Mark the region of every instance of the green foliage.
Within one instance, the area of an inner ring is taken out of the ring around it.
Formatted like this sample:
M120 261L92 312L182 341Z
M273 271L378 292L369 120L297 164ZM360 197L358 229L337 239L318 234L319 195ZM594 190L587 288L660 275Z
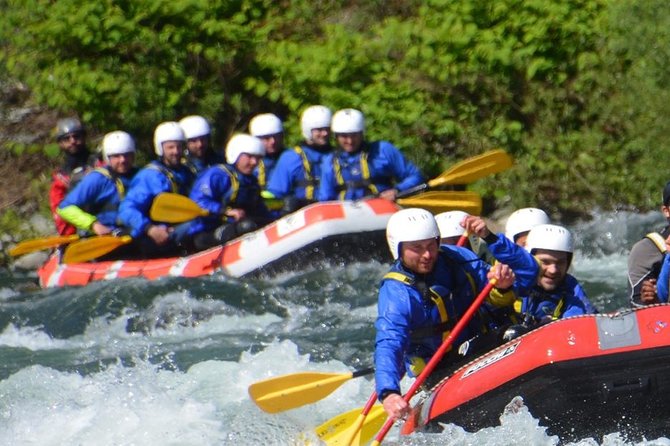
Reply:
M187 0L176 2L153 0L85 2L81 0L9 0L0 20L0 63L11 75L29 85L37 101L65 113L77 112L97 129L123 128L138 136L149 153L152 130L158 122L197 112L214 121L218 145L234 130L244 129L251 115L271 110L284 118L289 143L299 140L299 114L306 106L318 103L334 108L359 107L366 115L368 139L388 139L403 149L432 177L454 162L498 146L511 152L518 163L514 169L476 184L477 189L513 207L540 205L556 215L580 215L596 207L613 208L635 203L643 208L656 207L654 198L667 176L655 166L669 151L664 113L670 77L665 66L670 41L670 14L662 1L632 2L620 0L496 0L357 1Z

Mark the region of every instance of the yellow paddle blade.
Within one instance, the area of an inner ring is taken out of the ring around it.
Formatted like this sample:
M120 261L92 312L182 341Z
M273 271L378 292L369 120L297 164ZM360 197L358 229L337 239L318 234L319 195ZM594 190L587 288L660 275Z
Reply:
M188 221L201 216L205 216L209 214L207 210L200 208L194 201L187 197L176 193L161 193L153 200L150 212L151 219L158 222L171 223L180 223Z
M397 199L396 202L403 207L416 207L425 209L434 214L454 210L461 210L471 215L480 215L482 208L482 200L478 193L468 191L430 191L412 197Z
M73 243L66 248L62 260L63 263L79 263L89 261L104 255L121 246L130 243L133 239L129 236L125 236L119 237L111 235L105 235L86 239Z
M40 250L52 248L73 242L79 239L80 235L68 235L66 236L55 236L44 238L28 240L19 243L9 251L10 256L18 256Z
M358 446L366 444L371 440L383 425L387 417L382 405L376 404L365 417L362 413L362 408L355 409L346 413L336 416L320 426L316 428L316 433L319 438L329 446L345 446L354 445Z
M327 396L348 380L354 377L354 373L336 373L302 372L275 377L254 383L248 387L249 394L256 404L264 411L270 413L275 413L299 407L319 400Z
M430 188L448 184L467 184L482 178L505 170L512 167L513 161L510 155L503 150L497 149L485 153L462 161L456 164L444 172L438 177L428 182Z

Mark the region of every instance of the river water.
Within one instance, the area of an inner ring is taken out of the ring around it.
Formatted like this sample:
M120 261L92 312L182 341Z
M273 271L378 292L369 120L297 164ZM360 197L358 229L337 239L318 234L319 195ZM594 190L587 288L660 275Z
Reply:
M350 380L321 402L278 414L267 414L259 410L246 394L249 384L271 376L302 371L346 372L371 366L376 308L376 285L389 265L373 261L364 263L304 265L305 271L247 280L214 276L195 279L174 278L152 282L136 279L96 283L83 288L35 289L36 275L0 270L0 444L17 445L304 445L304 434L334 416L363 405L374 387L367 378ZM614 311L628 306L625 269L628 250L644 233L664 225L660 212L641 215L623 212L599 214L590 222L573 225L577 247L572 270L600 311ZM468 434L456 426L438 434L421 434L400 438L394 427L383 444L422 445L557 445L561 439L551 435L525 410L502 418L499 426ZM583 439L575 445L630 445L616 431L603 438ZM670 445L670 440L661 437L636 444Z

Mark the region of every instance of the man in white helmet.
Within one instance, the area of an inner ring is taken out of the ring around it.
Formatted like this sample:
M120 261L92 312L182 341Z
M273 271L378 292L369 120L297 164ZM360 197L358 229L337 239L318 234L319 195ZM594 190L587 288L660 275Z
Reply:
M88 173L68 194L58 207L57 213L66 221L74 226L83 234L106 235L120 228L117 219L119 206L137 170L134 166L135 154L135 143L130 134L120 130L111 132L105 135L102 142L102 152L105 163L104 167L99 167Z
M532 228L528 234L525 249L536 258L540 266L540 272L536 285L527 293L521 296L522 300L521 313L531 324L542 324L566 317L594 313L598 312L590 302L585 292L575 277L568 273L574 251L572 235L568 229L559 225L543 224Z
M507 291L514 284L515 275L507 265L501 264L492 267L479 259L468 249L447 245L440 246L440 232L434 217L426 210L411 208L396 212L388 221L386 232L389 248L395 261L389 273L385 275L379 288L378 315L376 320L375 373L376 390L380 400L389 416L396 419L408 414L409 407L401 396L400 381L406 371L416 377L439 347L445 337L491 279L497 279L497 286L488 297L489 304L496 306L510 305L515 296ZM477 314L456 341L454 347L438 367L447 367L460 359L456 353L458 345L481 334L485 328L483 319Z
M549 224L550 222L548 215L542 209L534 208L524 208L514 211L508 218L505 227L505 235L512 241L520 246L524 247L525 245L528 233L533 227L542 224Z
M71 117L58 120L55 131L57 143L64 157L63 164L53 172L49 195L50 207L57 231L61 235L69 235L76 233L76 227L63 220L58 213L57 208L71 188L90 170L97 165L97 157L90 152L86 144L86 131L79 119Z
M254 116L249 123L249 133L262 141L265 151L265 156L261 159L255 172L261 189L265 189L280 156L285 149L284 144L284 130L282 121L275 114L269 113L265 113Z
M283 213L289 213L309 203L316 201L321 175L321 162L324 156L333 151L330 142L330 128L332 113L330 109L322 105L317 105L306 108L301 116L301 127L304 140L298 145L282 152L272 173L268 180L265 197L269 199L279 199L284 200L284 206Z
M320 201L339 199L354 200L369 196L378 196L393 201L401 192L423 183L423 177L419 169L402 154L394 145L387 141L366 142L365 137L365 127L364 116L359 110L348 108L337 111L333 117L331 128L337 143L336 151L323 160L322 177L318 197Z
M262 141L258 138L247 134L234 134L226 146L226 165L220 164L209 168L202 173L194 183L190 196L200 207L209 211L209 215L192 220L188 228L188 234L192 237L194 250L201 250L221 244L270 222L270 214L260 194L261 190L254 172L265 153Z
M128 228L132 237L136 242L143 257L162 257L176 255L182 252L178 242L173 235L174 229L169 223L152 221L149 214L151 206L155 197L164 192L178 193L187 196L194 178L194 173L183 161L186 138L178 122L168 121L158 125L154 132L154 148L157 158L149 163L139 171L132 181L129 189L119 208L119 221Z
M209 123L204 117L197 115L191 115L183 118L178 122L183 131L186 139L186 149L185 154L186 162L193 166L196 173L198 173L210 166L224 162L222 154L213 150L211 139L211 131Z

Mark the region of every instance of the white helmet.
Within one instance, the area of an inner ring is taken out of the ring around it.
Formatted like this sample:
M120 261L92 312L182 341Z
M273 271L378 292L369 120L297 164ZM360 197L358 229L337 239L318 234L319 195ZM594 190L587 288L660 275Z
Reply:
M439 229L441 238L460 236L464 234L465 228L460 224L465 217L469 216L469 214L462 211L456 210L441 213L435 216L436 221Z
M275 115L271 113L266 113L257 115L249 122L249 133L254 136L259 137L281 133L284 131L282 121Z
M331 128L334 133L351 133L364 132L365 125L363 113L358 110L350 108L337 111L334 115L332 121Z
M261 156L265 156L265 150L262 141L257 137L246 134L234 134L226 145L226 160L228 164L234 164L240 155L244 153L251 155Z
M181 141L185 143L186 139L183 131L178 122L169 121L159 124L156 128L154 134L154 145L155 153L159 156L163 156L163 149L162 144L167 141Z
M313 129L324 128L331 128L332 112L328 107L321 105L315 105L309 107L303 111L301 118L301 126L302 134L306 141L309 141L313 138L311 133Z
M536 208L523 208L515 211L508 218L505 227L505 236L512 241L521 233L529 231L534 227L538 225L551 223L547 215L543 210Z
M119 131L108 132L104 137L102 143L102 151L105 162L109 162L109 156L130 153L135 153L136 150L135 143L131 135L124 131Z
M393 214L387 223L386 232L386 237L390 251L394 259L398 259L400 252L400 243L402 242L423 240L440 237L439 229L434 217L429 211L417 208L407 208L399 211Z
M532 254L535 249L542 249L565 252L573 254L573 239L570 231L564 227L551 224L542 224L532 228L529 232L525 249Z
M211 131L210 126L208 122L204 117L197 115L192 115L183 118L179 121L179 125L180 125L183 131L185 138L190 139L210 135Z

